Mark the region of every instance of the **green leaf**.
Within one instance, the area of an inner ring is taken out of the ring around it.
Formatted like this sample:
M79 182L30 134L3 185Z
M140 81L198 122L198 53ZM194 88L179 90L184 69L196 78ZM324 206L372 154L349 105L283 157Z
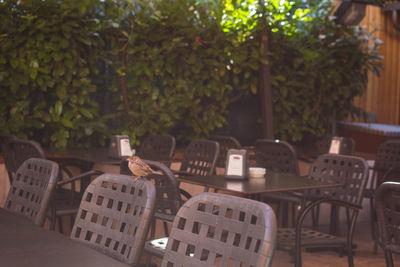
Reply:
M61 122L64 126L69 128L73 128L73 125L71 121L65 118L61 118Z
M57 101L55 105L55 109L54 109L55 111L55 115L56 113L59 117L61 114L63 109L63 105L61 101Z
M87 118L91 119L93 118L93 114L87 109L82 107L79 108L80 113L81 113Z

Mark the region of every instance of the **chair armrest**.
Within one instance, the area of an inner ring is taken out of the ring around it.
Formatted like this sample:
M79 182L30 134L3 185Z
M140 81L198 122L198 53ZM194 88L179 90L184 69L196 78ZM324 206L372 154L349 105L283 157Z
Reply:
M322 198L312 202L307 205L299 216L299 224L301 224L308 212L312 210L314 207L318 206L323 203L330 203L335 205L344 207L349 208L355 210L361 210L362 208L362 206L360 205L354 204L347 201L331 198Z
M91 171L86 172L71 178L64 180L61 181L57 183L57 186L62 186L66 184L71 183L77 180L83 179L89 177L93 175L99 175L103 174L103 172L95 170L91 170Z
M302 227L303 223L306 215L315 207L321 204L325 203L329 203L333 205L341 206L358 211L363 207L346 201L330 198L325 198L314 201L307 205L301 213L298 220L295 231L295 262L301 264L301 249ZM351 248L352 246L352 237L355 225L356 220L356 216L354 216L351 225L348 232L348 237L347 246Z
M382 181L390 181L387 179L391 177L388 177L390 173L394 172L398 172L399 174L400 170L400 166L395 166L391 167L386 171L382 177ZM397 182L400 179L396 179Z
M190 199L192 197L186 190L179 188L179 190L182 196L183 195L187 200ZM184 200L183 202L185 202Z

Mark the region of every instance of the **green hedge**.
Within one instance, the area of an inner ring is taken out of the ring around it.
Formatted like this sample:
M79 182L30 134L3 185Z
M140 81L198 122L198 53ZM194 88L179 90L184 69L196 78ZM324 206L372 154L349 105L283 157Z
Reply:
M18 1L0 2L0 131L35 139L46 145L61 146L103 144L109 134L124 133L130 135L134 144L149 133L175 133L180 140L206 136L226 124L228 105L245 94L258 94L260 65L266 63L261 42L261 31L267 27L269 31L271 78L273 93L274 126L275 136L294 143L323 136L330 132L333 118L339 119L361 112L353 106L352 100L364 92L367 82L367 70L379 71L379 59L377 49L380 42L362 28L337 25L332 21L330 5L316 3L310 6L301 2L268 1L265 7L260 8L257 1L201 1L195 0L129 1L49 1L31 0L18 5ZM111 93L116 107L115 112L100 112L98 99Z

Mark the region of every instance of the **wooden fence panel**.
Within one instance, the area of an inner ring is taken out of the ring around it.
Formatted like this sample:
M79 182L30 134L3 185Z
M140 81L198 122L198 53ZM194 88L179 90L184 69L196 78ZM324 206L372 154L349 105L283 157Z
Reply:
M384 58L382 62L384 68L381 72L379 78L371 73L369 75L369 81L366 93L362 97L355 99L356 105L376 115L377 122L391 124L400 124L400 31L395 29L392 23L390 12L384 12L380 7L368 6L365 18L360 24L366 26L369 31L377 29L375 36L383 41L380 52Z

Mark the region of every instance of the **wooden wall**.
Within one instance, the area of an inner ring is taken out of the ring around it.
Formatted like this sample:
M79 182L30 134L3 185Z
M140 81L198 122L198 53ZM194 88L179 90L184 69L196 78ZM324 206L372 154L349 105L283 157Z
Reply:
M381 46L380 53L384 58L382 62L384 69L380 73L380 78L370 73L367 91L363 97L355 100L355 104L367 111L375 114L378 123L395 124L400 124L400 31L395 29L392 23L391 16L391 12L384 12L380 7L368 6L367 8L366 15L360 24L366 26L370 32L377 28L377 32L374 35L384 42Z

